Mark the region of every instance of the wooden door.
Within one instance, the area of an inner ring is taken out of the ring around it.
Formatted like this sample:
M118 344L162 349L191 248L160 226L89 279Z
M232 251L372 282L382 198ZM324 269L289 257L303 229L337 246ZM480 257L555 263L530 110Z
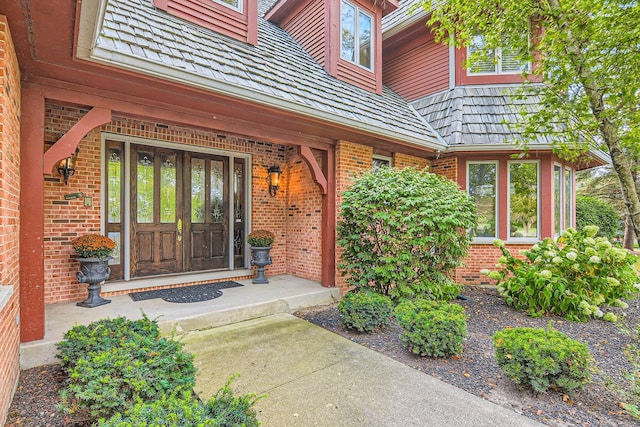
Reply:
M228 158L224 157L194 153L185 153L184 180L185 184L185 209L184 213L185 223L185 270L192 271L227 268L229 263L228 248L229 211L228 206Z
M173 150L145 146L131 145L131 277L136 277L161 274L175 273L183 271L182 253L183 213L182 193L178 190L182 188L182 152Z

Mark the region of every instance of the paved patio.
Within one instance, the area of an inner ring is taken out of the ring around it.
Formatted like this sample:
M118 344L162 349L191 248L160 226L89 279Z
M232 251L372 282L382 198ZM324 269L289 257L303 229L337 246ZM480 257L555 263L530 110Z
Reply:
M75 303L54 304L45 306L45 339L22 344L20 348L20 364L22 369L57 362L55 344L61 340L64 333L76 324L87 324L102 318L123 316L133 319L141 318L144 312L151 319L158 318L160 328L165 333L169 333L174 327L178 333L207 329L279 313L290 313L301 308L331 303L339 298L339 290L335 288L324 288L319 283L287 275L269 276L270 284L252 284L251 279L238 281L243 287L223 289L221 297L208 301L185 304L170 303L160 299L155 299L135 302L128 294L111 297L112 303L93 308L78 307Z

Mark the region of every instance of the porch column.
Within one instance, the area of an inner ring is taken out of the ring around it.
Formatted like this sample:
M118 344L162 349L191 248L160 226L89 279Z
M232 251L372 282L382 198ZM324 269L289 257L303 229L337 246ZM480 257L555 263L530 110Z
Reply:
M335 166L335 151L334 147L330 147L327 151L323 151L323 171L326 178L326 191L322 196L322 268L321 285L327 287L332 287L336 286L336 219L337 215L336 208L336 189Z
M20 202L20 308L21 343L44 338L45 317L44 312L44 199L43 160L45 103L43 93L25 84L22 90L21 113L20 184L22 188Z

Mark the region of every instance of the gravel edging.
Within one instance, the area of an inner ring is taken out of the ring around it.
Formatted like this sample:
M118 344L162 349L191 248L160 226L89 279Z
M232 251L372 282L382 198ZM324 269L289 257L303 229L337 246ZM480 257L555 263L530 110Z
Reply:
M468 336L461 355L446 359L437 359L414 355L404 348L399 338L401 329L393 320L388 327L371 334L360 333L344 328L337 304L298 311L295 315L448 383L550 426L638 426L640 422L627 415L619 405L621 397L605 385L610 379L629 387L624 377L633 368L624 355L624 350L631 341L629 337L620 331L617 325L599 320L593 320L584 323L572 322L557 317L531 318L510 308L493 288L467 287L463 292L470 300L455 300L465 308L467 316ZM542 394L520 390L504 376L496 361L491 337L495 331L509 327L535 327L546 328L550 320L553 327L574 339L587 343L596 365L604 374L594 373L592 383L583 390L570 395L552 391ZM612 309L616 314L625 313L627 322L636 326L640 318L640 300L636 299L630 302L627 310Z

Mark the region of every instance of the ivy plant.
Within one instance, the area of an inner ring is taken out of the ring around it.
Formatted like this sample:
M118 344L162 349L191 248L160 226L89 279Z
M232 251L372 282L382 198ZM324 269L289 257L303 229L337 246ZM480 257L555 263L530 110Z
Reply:
M338 230L338 243L343 250L339 266L349 285L355 288L370 288L397 301L408 298L453 299L461 289L448 277L451 270L461 264L461 259L467 255L470 243L467 230L473 229L476 223L476 211L472 200L452 181L424 170L409 168L403 169L383 168L374 172L369 172L357 177L351 187L343 193Z

